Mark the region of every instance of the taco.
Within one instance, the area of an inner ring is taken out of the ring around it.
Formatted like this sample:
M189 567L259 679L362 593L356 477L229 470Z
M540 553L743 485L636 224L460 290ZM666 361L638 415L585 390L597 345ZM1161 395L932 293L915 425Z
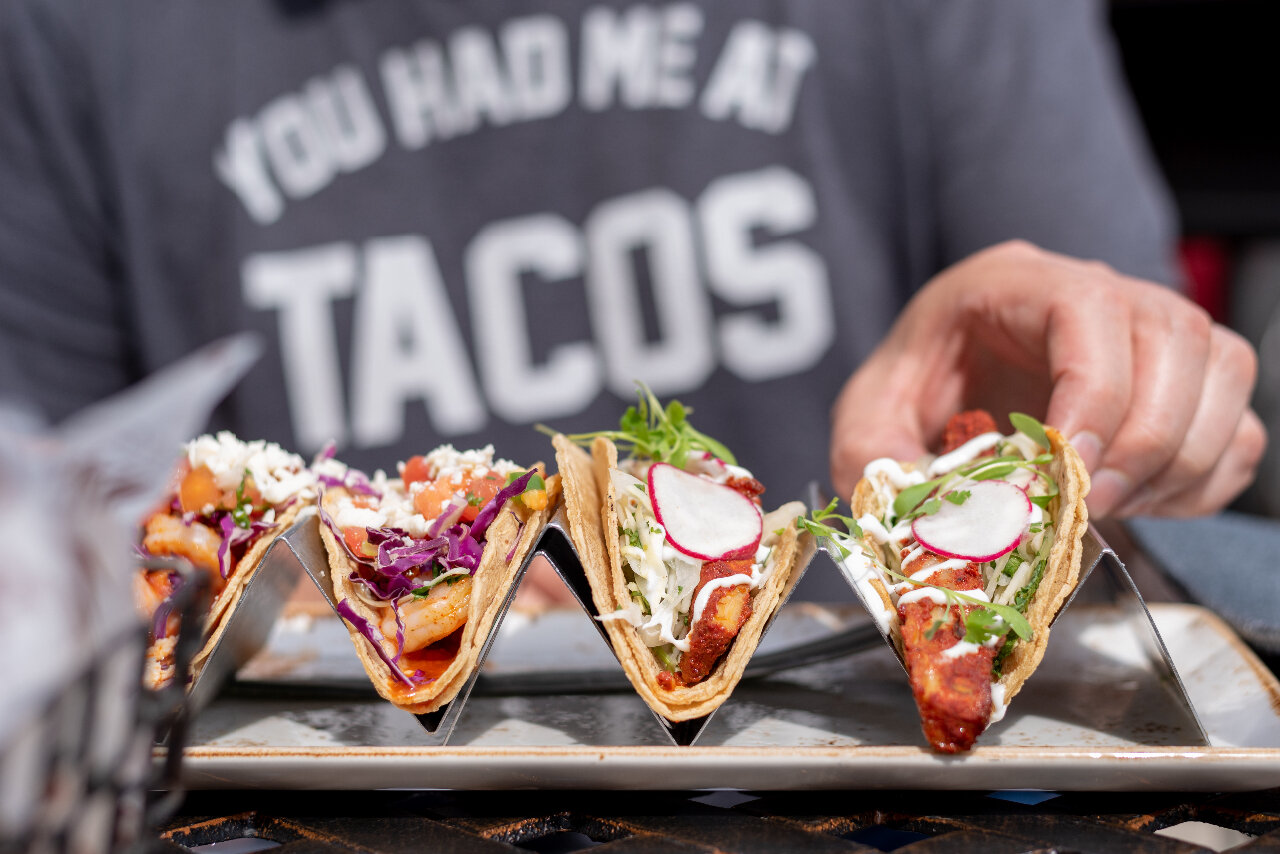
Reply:
M320 499L321 533L328 555L336 605L376 691L397 706L418 715L437 710L455 697L479 662L482 649L517 573L538 537L558 492L558 479L546 477L540 464L528 470L494 456L493 447L461 452L447 444L399 465L400 478L388 479L379 471L369 483L322 487Z
M221 636L231 612L270 544L292 524L302 508L314 501L316 478L303 459L265 441L244 442L227 431L201 436L186 444L168 499L144 521L139 551L142 556L174 556L184 558L208 577L212 601L203 627L204 642L192 662L192 678L199 673ZM140 570L134 577L134 606L152 625L143 682L154 689L172 681L174 646L180 625L171 605L182 577L176 572L164 570Z
M852 497L853 548L845 563L866 604L894 642L907 669L925 737L935 750L949 754L968 750L989 724L998 720L1043 657L1053 621L1079 581L1089 479L1081 459L1057 431L1019 413L1009 416L1016 431L1003 436L989 413L976 411L954 415L946 427L940 456L913 466L882 458L869 464Z
M813 550L812 538L792 523L805 512L805 505L793 501L765 515L760 508L764 486L736 462L726 447L692 428L681 405L673 400L665 410L643 386L638 407L629 407L618 431L553 437L570 532L590 585L593 602L621 665L640 696L656 713L674 722L707 716L726 700L742 676L765 628L789 593ZM630 453L619 460L618 443Z

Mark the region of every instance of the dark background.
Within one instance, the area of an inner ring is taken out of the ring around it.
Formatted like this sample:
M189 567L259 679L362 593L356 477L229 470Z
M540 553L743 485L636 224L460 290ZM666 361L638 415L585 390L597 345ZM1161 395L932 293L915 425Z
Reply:
M1260 372L1255 407L1271 432L1271 444L1257 483L1236 505L1236 509L1280 518L1280 365L1280 127L1277 94L1280 72L1276 42L1280 29L1280 5L1272 0L1112 0L1111 19L1125 71L1155 154L1172 189L1183 227L1181 254L1188 293L1220 320L1248 337L1259 350Z
M1270 444L1256 484L1236 502L1233 509L1280 519L1280 120L1280 53L1276 44L1280 29L1280 4L1271 0L1111 0L1110 17L1125 73L1154 152L1173 193L1182 224L1181 260L1188 293L1218 319L1245 335L1259 351L1259 383L1253 404L1270 432ZM1280 657L1255 649L1273 671L1280 674Z

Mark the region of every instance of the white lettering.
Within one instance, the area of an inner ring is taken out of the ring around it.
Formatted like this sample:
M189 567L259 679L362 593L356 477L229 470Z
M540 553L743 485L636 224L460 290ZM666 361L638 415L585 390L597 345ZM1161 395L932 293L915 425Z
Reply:
M512 108L493 40L488 32L478 28L465 28L455 32L450 40L450 53L457 90L457 101L460 112L465 117L464 128L469 131L475 128L484 115L495 125L503 125L512 120Z
M544 285L582 274L584 248L575 227L560 217L546 214L491 225L482 230L467 248L466 266L478 363L485 390L494 412L510 422L523 423L580 412L600 391L601 367L591 342L562 343L552 349L544 365L534 364L529 337L529 326L521 284L521 273L535 273Z
M697 55L695 43L702 30L703 24L702 10L695 6L681 3L668 6L662 10L662 39L657 48L657 79L655 87L655 100L657 105L670 108L686 107L693 99L695 90L692 74Z
M416 45L412 51L388 50L381 60L381 73L396 136L400 145L409 150L416 150L425 146L434 134L444 140L461 132L463 122L450 91L443 54L438 44L425 41Z
M280 194L270 179L264 159L259 136L254 125L244 118L237 118L228 128L224 147L215 153L214 164L216 173L222 182L235 193L253 220L263 226L275 222L283 213L284 203Z
M658 10L646 5L635 5L620 14L607 7L593 7L582 16L581 104L588 110L604 110L613 105L616 92L620 93L622 105L632 109L651 107L682 107L691 102L694 95L693 69L696 59L695 42L703 27L702 11L692 4L676 3Z
M279 309L280 350L290 413L300 451L317 450L331 439L341 443L345 438L341 377L331 304L336 299L353 294L356 266L356 251L350 243L335 243L289 252L250 255L242 266L242 285L245 303L253 309Z
M547 14L510 21L503 29L502 40L508 67L513 104L520 117L527 120L551 116L563 110L571 98L568 59L567 34L560 20Z
M355 303L352 354L353 435L362 447L393 443L404 434L404 405L411 399L422 397L435 430L448 436L482 429L487 419L462 337L430 244L418 236L403 236L368 241L365 258L366 277Z
M274 173L281 186L289 196L298 199L310 196L329 183L335 174L336 168L323 136L299 97L294 95L285 95L274 100L262 110L259 119L263 143Z
M604 202L591 213L585 225L589 263L589 304L594 332L604 351L608 388L623 398L632 396L636 379L646 381L656 394L694 389L708 377L714 366L710 304L699 277L688 204L667 189L654 189ZM647 342L643 325L640 286L633 258L642 253L647 262L657 318L658 340Z
M582 22L582 46L580 96L583 107L589 110L604 110L613 105L616 90L620 92L622 103L632 109L643 107L651 103L654 79L653 64L655 53L652 48L657 36L658 21L653 9L644 5L635 5L620 14L607 7L593 7L584 14Z
M341 66L334 71L329 79L315 78L307 84L307 99L317 126L338 168L345 172L353 172L375 161L385 150L385 133L364 78L354 66Z
M773 302L777 307L777 321L768 322L749 310L729 315L720 320L720 338L725 367L747 381L762 381L800 372L815 365L835 341L834 311L826 266L819 255L798 241L788 240L755 245L751 236L760 230L772 235L794 234L816 225L816 206L811 186L803 179L783 167L771 167L760 171L723 177L713 182L699 200L698 211L705 249L709 283L714 293L734 305L756 305Z
M704 115L714 120L725 120L734 117L745 127L771 133L780 133L789 126L804 74L814 61L816 52L807 34L794 30L774 31L758 21L741 21L732 29L702 95L700 107Z

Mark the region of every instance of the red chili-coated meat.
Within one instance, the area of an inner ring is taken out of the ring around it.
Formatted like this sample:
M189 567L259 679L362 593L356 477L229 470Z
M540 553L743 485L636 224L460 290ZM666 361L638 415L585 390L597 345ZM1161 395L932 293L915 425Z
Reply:
M741 584L730 587L721 587L712 591L700 619L692 626L689 634L690 648L681 658L679 672L684 685L692 685L707 677L752 613L749 584ZM729 561L709 561L703 564L698 585L693 593L695 603L701 589L712 580L738 574L751 575L751 560L744 559Z
M980 435L998 430L995 420L986 410L970 410L952 415L944 429L940 453L945 454L958 448L970 440Z
M726 485L740 493L751 500L759 506L761 504L760 497L765 490L765 486L758 480L754 478L744 477L733 477L726 481Z
M991 671L996 650L985 646L950 659L942 654L961 641L965 633L962 616L973 606L944 606L930 599L919 599L898 608L904 655L925 738L938 752L953 753L967 751L986 727L991 711ZM922 581L959 592L981 589L982 585L981 569L970 562L966 566L942 569ZM940 556L926 551L903 567L903 573L908 576L944 561Z

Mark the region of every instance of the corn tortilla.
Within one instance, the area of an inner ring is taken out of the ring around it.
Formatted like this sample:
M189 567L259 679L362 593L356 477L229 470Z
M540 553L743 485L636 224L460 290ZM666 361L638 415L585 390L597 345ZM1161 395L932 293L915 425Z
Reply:
M692 686L663 687L657 679L663 668L629 623L621 620L602 620L615 653L629 680L649 707L668 720L681 721L705 717L726 701L739 681L765 629L793 587L816 548L811 535L797 531L793 521L807 510L801 502L790 502L764 516L764 541L776 539L777 565L769 579L752 593L752 613L708 678ZM562 434L553 438L571 536L589 582L594 604L599 615L610 614L630 605L617 538L607 534L617 530L616 498L608 473L618 465L617 448L609 438L596 437L590 455Z

